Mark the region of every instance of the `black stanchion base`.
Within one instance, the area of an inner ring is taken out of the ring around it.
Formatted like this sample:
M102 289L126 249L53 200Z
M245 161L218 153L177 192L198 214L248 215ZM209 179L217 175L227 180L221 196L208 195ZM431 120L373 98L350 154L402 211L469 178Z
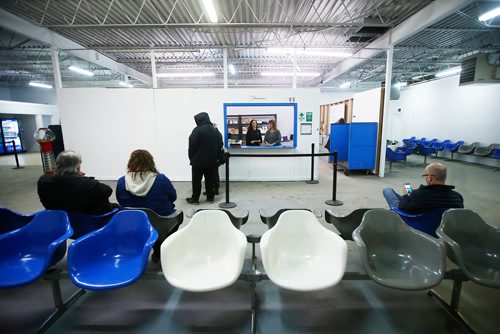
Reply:
M309 180L305 182L308 184L317 184L320 182L317 180Z
M11 169L23 169L26 167L22 166L17 166L19 167L14 167Z
M236 203L230 202L222 202L217 205L221 208L233 208L237 206Z
M334 200L329 200L325 201L325 204L332 206L340 206L344 204L342 201Z

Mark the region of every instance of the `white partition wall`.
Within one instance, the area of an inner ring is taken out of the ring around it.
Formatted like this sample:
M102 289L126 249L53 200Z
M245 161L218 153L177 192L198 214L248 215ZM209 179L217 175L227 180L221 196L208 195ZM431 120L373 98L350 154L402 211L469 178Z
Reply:
M153 91L149 89L124 89L76 88L74 89L63 89L61 105L61 122L66 149L74 150L82 154L83 159L82 168L87 174L102 179L114 179L124 174L130 153L133 149L142 148L148 149L154 156L158 155L156 136Z
M288 102L291 97L298 105L298 114L312 112L313 131L311 135L301 135L298 126L297 148L274 150L259 149L257 153L309 153L313 142L318 148L319 120L319 89L138 89L76 88L78 89L62 89L61 120L66 148L76 150L83 155L83 168L88 174L101 179L116 179L124 174L130 151L141 147L150 150L155 158L158 168L173 180L180 181L187 181L191 179L191 171L187 154L188 148L188 138L195 125L193 115L203 111L209 113L211 120L218 124L219 130L223 133L223 103L251 103ZM305 180L310 178L310 158L238 158L231 158L231 180ZM249 149L237 151L243 153L250 153L256 150Z
M467 143L478 141L484 144L500 143L500 132L498 128L500 121L500 84L482 84L459 86L459 75L409 87L401 90L400 100L391 101L390 138L399 139L412 136L445 139L451 139L452 141L463 140Z

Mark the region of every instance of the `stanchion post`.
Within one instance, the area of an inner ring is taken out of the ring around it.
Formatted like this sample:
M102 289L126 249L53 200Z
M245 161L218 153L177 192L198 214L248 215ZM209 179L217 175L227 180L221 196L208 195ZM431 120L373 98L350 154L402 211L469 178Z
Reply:
M343 205L343 202L336 199L337 178L337 160L338 152L334 150L333 155L333 175L332 196L332 200L329 200L325 201L325 204L333 206L339 206Z
M16 167L12 168L15 169L23 169L24 167L19 165L19 161L17 151L16 145L14 140L12 140L13 151L14 153L16 163Z
M230 202L229 195L230 192L229 187L229 172L230 154L231 153L227 152L225 154L226 158L225 169L225 191L226 201L224 202L219 203L219 207L222 208L232 208L236 207L236 203Z
M313 142L311 145L311 176L310 180L306 181L307 184L318 184L319 182L318 180L314 180L314 169L315 149L315 145Z

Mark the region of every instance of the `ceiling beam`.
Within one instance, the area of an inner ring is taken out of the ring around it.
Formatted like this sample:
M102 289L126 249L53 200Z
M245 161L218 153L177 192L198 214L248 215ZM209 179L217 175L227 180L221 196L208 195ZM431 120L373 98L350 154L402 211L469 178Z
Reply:
M135 70L123 64L117 62L108 57L93 50L89 50L78 44L46 28L40 27L14 15L0 8L0 27L5 29L52 46L56 48L65 50L72 55L117 72L125 74L150 84L152 83L151 77Z
M365 62L367 58L372 58L380 54L383 50L387 50L391 46L395 46L426 28L448 16L456 11L473 2L475 0L457 0L453 1L434 1L424 8L394 28L393 28L358 52L353 56L359 58L350 58L345 60L332 70L326 73L323 80L325 83L360 65Z

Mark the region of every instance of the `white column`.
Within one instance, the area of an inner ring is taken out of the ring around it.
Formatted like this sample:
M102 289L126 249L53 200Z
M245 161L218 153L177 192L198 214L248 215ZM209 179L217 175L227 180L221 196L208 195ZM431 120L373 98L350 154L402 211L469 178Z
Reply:
M155 54L154 49L151 49L150 52L151 63L152 75L152 80L153 88L157 88L158 87L158 83L157 78L156 71Z
M227 48L224 48L223 51L223 64L224 82L224 88L227 89L228 87L228 65L227 56L228 58L227 52Z
M392 82L393 51L393 45L391 44L387 50L386 72L385 81L384 106L383 112L382 129L380 148L379 175L380 177L384 177L385 171L386 144L387 139L387 135L389 124L390 102L390 98Z
M56 115L52 115L51 124L60 124L60 115L62 112L61 108L62 102L62 81L61 77L60 66L58 56L59 51L55 46L51 46L50 50L52 63L54 82L54 86L56 90L56 96L58 111ZM37 127L38 125L38 119L37 121Z
M296 50L294 47L293 56L293 71L292 88L295 89L297 88L297 65L296 54Z

